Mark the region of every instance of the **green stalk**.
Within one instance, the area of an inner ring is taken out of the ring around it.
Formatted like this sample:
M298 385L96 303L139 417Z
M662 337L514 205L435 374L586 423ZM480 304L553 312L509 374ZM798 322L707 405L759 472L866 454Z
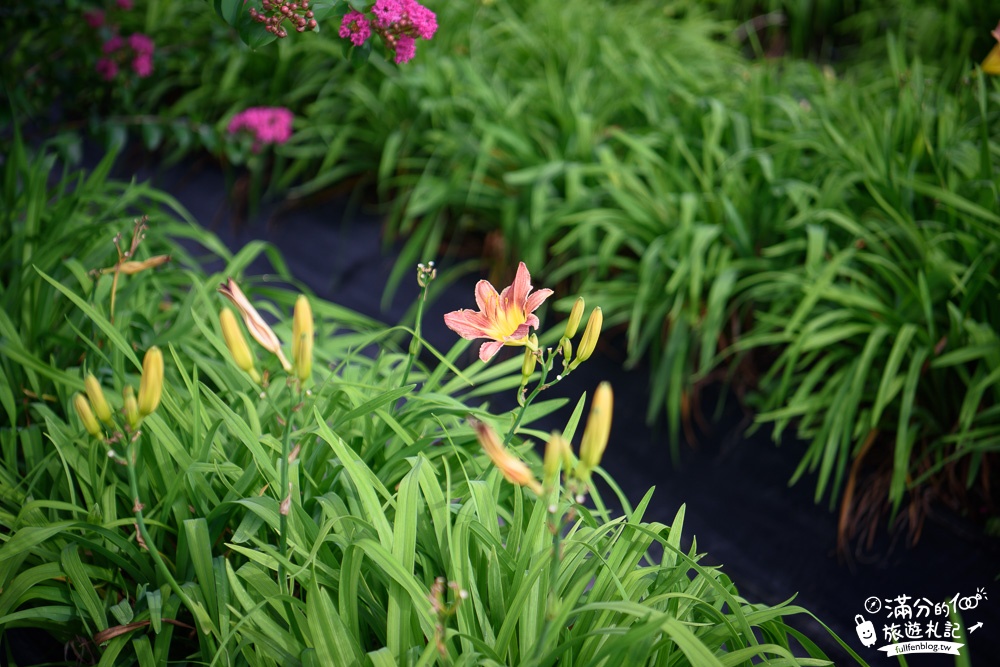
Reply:
M281 504L286 496L282 495L290 492L288 488L289 484L288 474L289 460L291 449L291 444L290 440L292 428L292 419L294 412L294 404L289 410L285 423L285 430L282 441L282 459L280 468L279 518L279 554L284 556L287 551L287 530L288 518L286 513L280 511ZM286 580L283 562L279 558L278 565L278 575L279 591L283 594L289 593Z
M144 521L142 505L140 501L136 469L138 454L138 440L128 445L125 460L130 489L133 501L133 511L140 536L152 558L158 572L167 581L174 592L202 625L202 631L207 632L211 625L211 621L204 609L198 605L185 593L169 570L154 543Z
M417 306L416 316L413 336L409 348L407 363L404 372L401 386L406 385L415 359L418 355L420 350L420 339L422 323L422 317L430 282L428 280L422 287L421 294Z
M504 447L508 446L523 418L527 408L539 393L552 385L546 385L547 376L553 364L553 356L541 362L541 378L536 386L520 406L511 429L507 433L503 441Z

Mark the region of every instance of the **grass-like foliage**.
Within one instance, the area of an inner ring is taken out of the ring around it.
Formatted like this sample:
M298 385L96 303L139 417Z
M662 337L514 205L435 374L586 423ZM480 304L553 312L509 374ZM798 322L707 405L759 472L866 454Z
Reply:
M522 359L457 369L468 342L420 358L391 344L393 334L419 331L384 328L326 302L262 282L244 282L249 297L233 300L269 353L245 352L240 332L214 316L226 304L215 288L265 249L256 243L233 256L210 233L198 230L170 198L146 186L107 180L107 163L91 174L51 174L52 159L19 148L5 166L4 321L1 339L4 377L0 514L0 625L9 637L25 626L44 629L67 648L70 664L131 665L565 664L750 665L764 658L781 665L829 665L811 641L786 624L786 616L808 612L787 604L770 607L747 602L718 568L701 566L695 545L682 549L683 507L670 526L642 521L652 490L639 505L614 516L586 483L606 443L609 412L603 412L604 443L588 420L579 465L568 444L545 466L544 487L505 482L508 471L479 448L484 429L510 430L504 456L529 461L526 470L542 469L525 437L551 438L530 428L531 422L563 405L566 400L525 401L515 414L492 416L477 395L524 388ZM295 342L288 371L268 346L269 337ZM224 263L221 273L205 274L197 245ZM586 401L581 397L562 434L572 441ZM280 280L291 281L278 255L270 254Z

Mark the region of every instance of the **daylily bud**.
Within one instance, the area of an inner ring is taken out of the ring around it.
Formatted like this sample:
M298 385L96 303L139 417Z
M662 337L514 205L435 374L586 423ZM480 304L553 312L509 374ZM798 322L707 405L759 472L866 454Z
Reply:
M550 485L557 481L559 473L563 466L565 450L569 449L569 444L558 431L553 431L546 445L543 463L543 480L546 485Z
M526 347L522 367L522 382L526 383L534 371L537 363L537 358L536 354L537 346L537 335L532 334L530 338L531 343Z
M123 410L127 423L133 428L137 427L141 420L141 416L139 412L138 406L133 389L130 385L126 385L123 390Z
M603 316L601 308L597 307L592 311L579 346L577 350L577 355L573 362L572 366L574 367L587 360L592 354L596 346L600 333L603 322Z
M580 449L580 463L585 475L599 464L609 440L613 407L613 396L610 384L602 381L595 392L591 404L591 408Z
M75 410L88 433L95 437L100 437L102 433L101 427L91 408L91 406L86 396L77 392L73 399L73 403Z
M231 310L225 308L220 311L220 322L224 339L234 361L239 368L251 375L254 381L259 381L259 376L255 370L253 356L243 335L235 316Z
M266 323L235 282L230 277L225 284L220 285L218 291L228 298L237 307L252 337L264 348L278 357L285 371L291 371L292 367L282 352L280 342L270 326Z
M1000 75L1000 44L998 44L993 46L992 50L987 55L981 64L982 72L993 75Z
M578 297L572 309L567 321L564 338L573 338L577 332L580 323L582 319L585 308L585 302L583 297Z
M154 346L149 349L144 357L143 366L137 403L139 414L144 417L154 412L160 401L162 393L164 371L163 356L159 348Z
M564 360L570 360L572 356L573 345L571 340L567 338L563 338L560 345Z
M85 378L85 390L90 403L97 417L102 421L109 424L112 422L112 417L111 410L107 402L103 391L99 382L93 374L88 374Z
M306 296L300 295L297 299L294 307L293 322L292 354L295 372L300 381L305 382L310 377L313 352L314 326L314 320L310 304Z
M503 445L495 432L483 422L475 420L471 423L476 431L478 439L486 454L509 482L532 489L535 493L540 495L543 491L542 487L525 463L511 454Z

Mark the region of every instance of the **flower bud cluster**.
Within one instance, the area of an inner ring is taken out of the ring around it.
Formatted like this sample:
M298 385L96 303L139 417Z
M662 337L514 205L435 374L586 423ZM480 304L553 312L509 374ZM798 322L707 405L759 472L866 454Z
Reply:
M372 8L370 17L356 10L349 11L342 20L339 32L340 38L349 39L356 46L363 46L373 31L380 36L387 48L395 54L394 60L398 64L407 62L414 57L416 48L416 38L430 40L437 31L436 14L415 0L378 0Z
M553 432L545 448L542 470L542 484L538 481L527 465L506 448L491 427L474 419L472 425L481 446L493 464L509 482L532 490L538 495L557 486L560 471L564 473L567 489L578 502L582 502L582 496L588 489L592 472L600 463L610 438L611 422L613 410L613 393L609 382L601 382L595 392L583 437L578 459L573 455L570 443L558 432Z
M99 75L108 82L117 77L120 71L120 67L129 61L132 71L140 78L149 77L153 71L153 55L155 51L155 44L149 36L141 33L132 33L127 39L114 32L109 38L105 40L102 47L103 57L98 60L95 67Z
M287 20L297 32L303 32L307 30L316 30L317 22L314 17L314 13L310 8L309 0L263 0L262 5L263 11L258 11L254 8L249 8L249 15L255 21L264 24L265 30L279 38L287 37L288 33L283 23Z
M124 431L128 432L136 429L144 418L156 410L161 400L164 381L164 364L162 352L158 347L154 346L147 350L143 361L138 400L131 385L126 385L123 390L123 401ZM85 393L76 393L73 398L73 407L88 433L93 437L104 438L104 424L113 429L115 425L112 411L99 381L93 374L87 374L84 380Z
M311 377L314 337L314 318L308 298L302 294L297 298L294 308L292 334L292 362L288 360L283 352L280 340L232 278L217 289L237 308L249 333L260 346L275 355L285 371L293 374L303 384ZM232 311L224 308L220 313L220 322L224 340L236 365L251 376L256 383L262 381L254 366L254 358Z

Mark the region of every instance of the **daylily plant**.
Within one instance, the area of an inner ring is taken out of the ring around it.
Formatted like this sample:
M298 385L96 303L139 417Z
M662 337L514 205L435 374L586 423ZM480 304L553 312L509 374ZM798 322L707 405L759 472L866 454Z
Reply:
M520 261L513 283L499 293L488 280L480 280L476 285L475 296L479 311L463 309L445 314L444 319L447 326L464 338L470 340L485 338L491 340L481 345L479 355L483 362L489 361L504 345L519 346L529 345L529 330L539 326L539 321L534 312L554 291L550 289L541 289L532 293L529 271L524 263Z

